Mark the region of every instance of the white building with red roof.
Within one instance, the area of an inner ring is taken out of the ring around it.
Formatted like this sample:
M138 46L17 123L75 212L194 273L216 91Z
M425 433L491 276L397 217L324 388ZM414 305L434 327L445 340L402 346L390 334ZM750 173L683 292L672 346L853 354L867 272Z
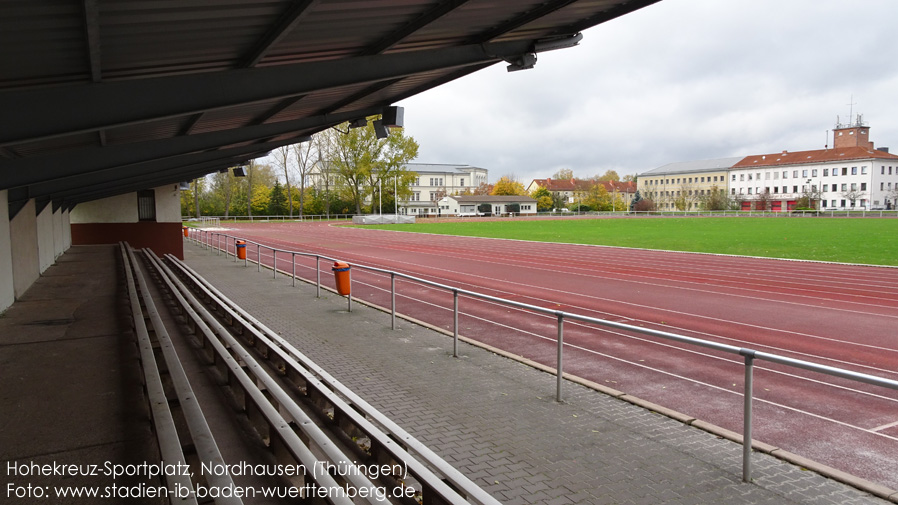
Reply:
M898 195L898 156L889 153L887 148L875 148L869 137L869 128L858 115L856 123L836 125L833 147L817 150L746 156L729 170L728 190L731 199L742 201L742 209L766 209L776 211L793 210L802 196L810 196L817 209L895 209Z

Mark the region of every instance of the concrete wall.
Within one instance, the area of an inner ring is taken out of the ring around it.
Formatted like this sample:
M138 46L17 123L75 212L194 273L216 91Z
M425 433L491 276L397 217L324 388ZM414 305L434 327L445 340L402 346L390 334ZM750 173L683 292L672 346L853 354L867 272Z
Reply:
M36 217L38 249L40 274L54 264L56 257L55 234L54 229L52 204L48 204Z
M159 255L170 253L183 259L183 236L181 231L180 198L178 185L174 184L155 188L156 221L139 221L137 198L136 192L80 204L71 213L71 240L74 245L99 244L112 244L122 241L126 241L135 248L149 248Z
M131 223L138 222L137 198L135 192L78 204L71 213L71 224L92 223Z
M40 277L40 260L38 242L38 231L35 202L31 199L10 221L11 252L13 275L13 284L15 297L19 298Z
M15 301L15 293L13 281L13 273L10 228L8 209L8 191L3 189L0 193L0 313L6 310Z

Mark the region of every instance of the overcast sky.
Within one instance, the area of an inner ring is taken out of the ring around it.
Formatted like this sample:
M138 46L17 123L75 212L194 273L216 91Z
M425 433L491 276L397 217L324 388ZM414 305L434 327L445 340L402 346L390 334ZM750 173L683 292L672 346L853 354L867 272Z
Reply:
M509 173L525 183L551 175L561 168L572 168L576 177L589 177L613 168L621 175L636 174L673 162L823 148L830 140L837 115L846 123L850 112L863 114L876 147L889 146L898 153L898 0L665 0L586 31L580 46L541 54L534 69L510 73L500 64L403 101L406 132L420 143L418 162L467 164L489 169L491 183Z

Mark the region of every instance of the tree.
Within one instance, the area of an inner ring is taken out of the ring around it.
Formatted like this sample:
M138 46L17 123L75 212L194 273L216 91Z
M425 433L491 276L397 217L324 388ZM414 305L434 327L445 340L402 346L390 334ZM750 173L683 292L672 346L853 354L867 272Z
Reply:
M554 203L551 192L547 188L540 186L529 195L537 201L537 211L541 212L548 211L554 208Z
M558 180L568 180L573 179L573 170L565 168L566 169L560 169L554 174L553 174L552 178Z
M312 141L308 141L292 145L297 165L299 186L299 213L301 217L304 212L306 182L314 164L312 160L314 143ZM288 191L288 192L292 207L292 193Z
M848 190L840 192L843 197L851 202L851 207L854 207L857 200L862 199L866 195L866 191L859 191L857 188L856 183L852 183Z
M473 190L473 195L481 196L488 195L492 194L493 189L493 185L490 185L485 182L483 182L478 185L478 187Z
M288 200L284 191L284 187L280 185L280 181L276 180L274 185L271 189L269 194L268 209L268 215L284 215L287 211L287 200Z
M636 176L632 174L629 174L624 176L621 180L623 182L637 182L637 176Z
M287 210L292 219L293 213L293 205L291 188L289 170L289 162L290 146L282 146L274 150L275 155L274 155L282 170L285 178L287 193L290 197L285 196L285 200L287 200ZM287 213L287 212L278 212L272 214L279 215ZM282 188L280 192L284 192ZM275 184L279 187L278 183Z
M719 188L715 185L708 190L708 193L701 198L701 207L705 210L709 210L713 211L720 210L727 210L731 204L725 193L725 190Z
M597 177L596 181L605 182L616 182L620 181L620 177L616 171L608 169L602 176Z
M522 196L527 194L525 189L522 183L513 179L513 176L504 176L494 185L490 195L497 195Z
M361 203L364 196L372 196L381 181L390 179L400 171L402 167L417 156L419 146L412 137L405 137L401 129L392 131L385 139L377 139L372 123L378 116L368 118L367 126L359 128L350 128L348 123L327 130L322 133L328 137L328 141L321 144L328 149L322 156L328 160L331 169L344 181L354 205L356 213L361 213Z
M607 211L612 210L612 203L611 196L605 187L601 182L595 181L593 185L590 186L582 200L582 204L587 205L591 209L597 211Z

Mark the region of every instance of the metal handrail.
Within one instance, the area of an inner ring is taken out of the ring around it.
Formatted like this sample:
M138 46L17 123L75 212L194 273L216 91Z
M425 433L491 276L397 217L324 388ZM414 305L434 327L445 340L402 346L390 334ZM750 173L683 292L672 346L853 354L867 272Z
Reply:
M563 324L566 319L632 332L741 356L744 358L745 373L744 392L743 481L749 482L751 478L751 467L750 458L751 446L753 365L755 360L762 360L886 388L898 391L898 381L778 355L687 336L556 310L493 296L435 282L399 272L353 263L354 268L391 275L391 311L395 330L395 277L454 293L454 357L458 357L458 311L457 296L462 295L489 301L537 313L553 316L557 319L556 401L563 402ZM281 249L236 236L204 230L194 230L193 239L205 247L213 248L211 238L218 235L217 248L220 252L221 238L246 241L257 246L257 263L261 272L261 251L263 247L271 251L275 259L273 271L277 276L276 253L291 254L294 266L296 256L312 257L316 258L318 296L320 296L320 270L317 263L322 259L333 262L338 260L324 255ZM350 309L352 296L348 295ZM294 270L293 276L294 282L296 278Z

